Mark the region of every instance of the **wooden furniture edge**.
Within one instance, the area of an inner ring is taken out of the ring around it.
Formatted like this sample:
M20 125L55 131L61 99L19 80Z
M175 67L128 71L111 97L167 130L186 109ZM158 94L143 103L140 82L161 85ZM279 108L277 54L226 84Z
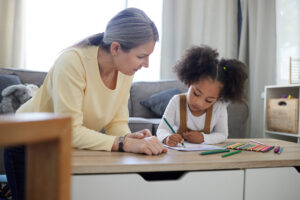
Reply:
M65 200L70 199L71 171L71 136L72 132L71 123L71 117L67 116L58 115L50 113L21 113L23 114L11 115L0 115L0 146L5 146L26 145L26 160L27 164L26 175L26 199L37 200L41 199L48 200L52 199Z

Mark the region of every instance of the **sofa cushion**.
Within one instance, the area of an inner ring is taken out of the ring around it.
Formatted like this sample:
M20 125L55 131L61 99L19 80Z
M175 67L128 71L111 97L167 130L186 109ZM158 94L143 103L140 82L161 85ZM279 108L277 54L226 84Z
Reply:
M141 104L152 111L157 117L161 118L170 100L174 95L182 93L182 91L177 88L172 88L170 89L164 90L155 94L154 94L140 102L140 104Z
M1 96L2 90L3 90L7 87L13 85L21 84L21 82L18 76L14 75L6 75L0 74L0 103L2 100L2 94Z
M154 94L167 89L173 88L177 88L182 91L186 91L186 86L178 80L159 80L161 81L142 82L144 81L134 82L132 85L130 91L130 98L128 104L129 112L129 116L132 117L153 118L158 117L155 114L148 109L142 105L141 106L140 102Z

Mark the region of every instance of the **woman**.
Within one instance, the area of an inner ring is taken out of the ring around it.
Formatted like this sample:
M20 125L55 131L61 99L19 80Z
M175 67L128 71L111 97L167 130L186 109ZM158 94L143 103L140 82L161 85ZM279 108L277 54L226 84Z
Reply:
M148 62L149 56L153 51L155 44L158 39L158 33L155 25L142 10L134 8L129 8L120 12L114 17L109 22L104 33L94 35L63 51L56 61L45 79L43 84L34 97L27 102L18 109L17 113L28 112L50 112L68 114L72 116L73 135L72 142L73 147L83 149L111 151L121 151L151 155L156 155L167 152L167 150L156 137L151 136L150 130L142 130L131 134L128 125L128 104L129 92L134 73L143 67L148 67ZM24 199L23 191L24 187L24 178L16 176L18 169L14 165L15 161L13 161L15 149L6 149L5 155L7 175L9 183L11 187L14 199ZM105 135L98 132L103 129L105 130ZM21 155L18 148L18 155Z

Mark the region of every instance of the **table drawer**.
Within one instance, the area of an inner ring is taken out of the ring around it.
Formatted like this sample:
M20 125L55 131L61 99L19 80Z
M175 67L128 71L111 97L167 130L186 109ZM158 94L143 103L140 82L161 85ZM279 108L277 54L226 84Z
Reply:
M282 199L291 200L300 200L300 173L293 167L281 167L279 168L270 168L248 169L245 170L245 200L261 199L268 200L266 199L279 200L284 200Z
M200 199L213 200L219 199L226 200L239 200L243 199L243 186L244 170L227 170L225 171L206 171L184 172L183 171L182 176L178 176L174 178L163 173L181 174L181 172L176 173L172 172L157 172L153 173L153 177L156 177L155 180L148 180L152 173L148 173L146 180L139 174L134 173L130 174L110 174L76 175L72 175L72 200L80 200L84 199L95 200L103 199L108 200L124 199L137 200L143 199L144 200L165 199L180 200L187 199L192 200L202 198ZM158 181L157 177L162 177L162 179Z

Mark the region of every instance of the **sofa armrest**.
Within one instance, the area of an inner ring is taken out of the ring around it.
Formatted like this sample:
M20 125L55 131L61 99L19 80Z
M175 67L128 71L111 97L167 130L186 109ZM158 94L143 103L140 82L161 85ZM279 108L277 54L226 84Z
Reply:
M134 117L130 117L129 120L129 126L132 132L135 132L144 129L149 129L152 133L152 135L156 136L156 131L159 124L161 120L161 118L146 118Z
M129 120L129 127L131 131L132 132L136 132L143 129L150 129L148 130L152 131L152 123L148 121L144 118L134 117L130 117Z
M13 74L18 76L23 84L27 83L34 84L38 86L41 86L47 74L47 72L43 72L27 70L23 69L11 68L0 68L0 74Z

